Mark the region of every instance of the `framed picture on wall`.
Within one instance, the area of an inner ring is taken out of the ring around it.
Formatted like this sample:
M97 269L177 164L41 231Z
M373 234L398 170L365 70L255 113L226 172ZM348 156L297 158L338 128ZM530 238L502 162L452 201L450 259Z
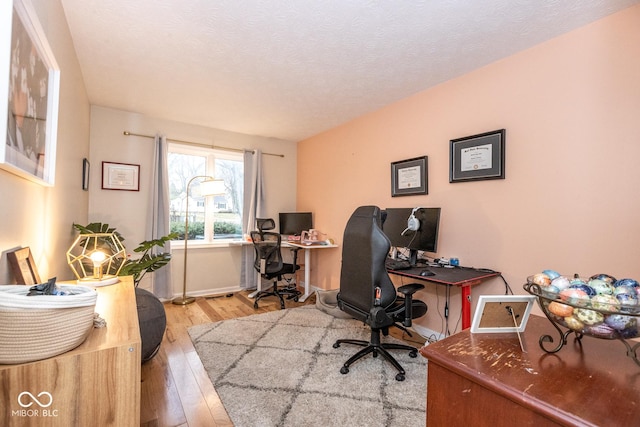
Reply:
M391 163L391 193L392 197L400 196L424 194L428 194L428 181L427 177L428 171L428 156L419 157Z
M505 179L505 129L498 130L476 135L455 139L450 141L450 183L479 180L501 179Z
M140 173L140 166L135 164L128 164L102 161L102 189L132 191L139 191Z
M56 145L59 99L60 71L36 14L30 4L21 0L15 0L3 3L0 21L0 27L10 28L11 42L0 45L0 99L4 100L0 105L0 135L6 135L6 142L0 150L0 168L35 182L50 186L54 185Z
M82 188L84 191L88 191L89 187L90 167L90 163L88 159L84 158L83 161L83 167L82 184Z

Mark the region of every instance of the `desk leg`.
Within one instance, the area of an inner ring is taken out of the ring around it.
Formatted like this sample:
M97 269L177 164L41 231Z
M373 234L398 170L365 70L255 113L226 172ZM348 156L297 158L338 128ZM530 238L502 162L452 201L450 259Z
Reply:
M254 298L262 289L262 283L261 276L260 274L256 274L256 291L253 292L248 295L249 298Z
M305 268L304 277L304 287L305 289L304 294L299 297L299 302L304 302L310 295L310 284L311 256L311 249L305 248L304 251L305 263L304 270Z
M461 296L462 318L462 330L470 328L471 324L471 286L463 286L461 289Z

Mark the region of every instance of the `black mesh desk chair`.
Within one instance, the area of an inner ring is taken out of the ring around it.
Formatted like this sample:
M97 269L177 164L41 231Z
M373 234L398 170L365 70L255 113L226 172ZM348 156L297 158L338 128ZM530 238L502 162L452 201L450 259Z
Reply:
M280 301L281 310L285 308L284 297L288 299L292 299L297 302L301 292L296 288L295 275L296 271L300 268L297 264L297 250L293 250L293 259L292 263L284 263L281 251L281 234L264 230L275 229L275 222L271 219L257 219L258 230L250 233L255 252L254 268L260 273L261 277L267 280L273 280L273 285L270 289L261 291L256 294L254 302L254 308L258 308L258 303L260 299L269 296L277 296ZM279 281L286 281L286 286L282 288L277 287Z

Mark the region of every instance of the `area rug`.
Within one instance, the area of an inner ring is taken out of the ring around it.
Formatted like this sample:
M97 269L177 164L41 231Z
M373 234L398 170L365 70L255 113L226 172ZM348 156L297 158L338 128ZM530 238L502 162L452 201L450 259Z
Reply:
M344 362L361 347L345 344L334 350L333 343L340 338L369 339L370 331L362 322L330 316L312 306L307 306L195 326L188 330L199 356L235 427L274 426L424 426L426 421L426 360L421 356L412 359L406 351L392 351L407 373L404 381L395 381L396 370L381 356L375 358L368 356L352 365L349 373L344 375L339 372ZM399 341L389 336L383 338L383 342Z

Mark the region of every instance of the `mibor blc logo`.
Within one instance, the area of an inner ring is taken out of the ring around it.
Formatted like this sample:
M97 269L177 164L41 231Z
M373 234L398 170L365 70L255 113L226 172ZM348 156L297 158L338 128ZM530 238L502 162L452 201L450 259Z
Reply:
M58 409L48 409L53 403L53 397L49 392L45 391L40 392L36 395L35 395L28 391L22 391L17 398L17 403L23 409L12 410L10 415L21 417L58 417Z

